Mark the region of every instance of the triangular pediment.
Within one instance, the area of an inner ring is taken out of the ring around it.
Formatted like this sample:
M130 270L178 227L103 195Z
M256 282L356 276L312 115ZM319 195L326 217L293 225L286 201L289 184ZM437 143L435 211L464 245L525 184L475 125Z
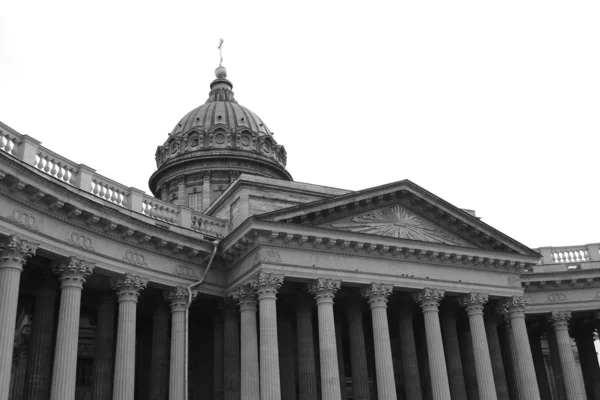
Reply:
M413 211L399 204L393 204L387 206L365 211L317 225L321 227L386 237L452 245L475 247L474 244L452 233L446 229L430 221Z
M390 238L475 248L504 253L514 253L534 257L539 257L538 253L483 222L472 213L459 208L447 202L408 180L404 180L385 185L345 194L315 202L296 206L281 210L256 216L256 219L286 222L296 224Z

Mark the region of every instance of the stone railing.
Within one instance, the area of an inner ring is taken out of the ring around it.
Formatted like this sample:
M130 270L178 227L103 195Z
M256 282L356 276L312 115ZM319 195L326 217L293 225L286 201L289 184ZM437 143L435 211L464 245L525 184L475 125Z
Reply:
M20 134L0 121L0 151L7 153L32 166L51 177L89 193L105 201L164 223L175 225L213 236L222 237L226 234L227 226L226 221L196 212L187 207L175 205L150 196L143 191L132 187L128 187L99 174L93 169L83 164L78 164L42 146L40 142L30 136Z
M542 254L542 258L539 263L544 265L561 264L577 264L598 261L600 261L599 243L590 244L575 246L551 247L542 247L535 250Z

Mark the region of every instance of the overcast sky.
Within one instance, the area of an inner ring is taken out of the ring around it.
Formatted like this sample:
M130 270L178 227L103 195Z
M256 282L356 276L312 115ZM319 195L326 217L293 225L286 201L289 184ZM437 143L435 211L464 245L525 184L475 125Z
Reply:
M390 1L386 2L318 1L287 2L227 1L19 1L7 0L0 10L0 120L23 134L29 134L54 151L123 184L149 191L147 181L155 167L154 152L181 118L192 109L204 103L219 60L218 38L225 38L223 57L238 102L258 114L288 151L288 169L296 181L357 190L407 178L460 208L474 209L484 221L530 247L600 242L599 182L600 78L600 1Z

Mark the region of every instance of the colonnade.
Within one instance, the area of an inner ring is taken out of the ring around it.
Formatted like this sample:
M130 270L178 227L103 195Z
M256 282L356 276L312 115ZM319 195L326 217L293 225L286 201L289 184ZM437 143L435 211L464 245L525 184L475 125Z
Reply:
M519 296L503 299L494 310L486 306L487 293L473 292L442 303L445 291L429 287L413 293L395 292L390 284L372 283L361 288L364 304L370 307L377 400L397 399L387 302L393 296L398 297L397 316L405 399L418 400L470 399L472 395L485 400L541 400L540 389L539 356L535 342L531 347L525 320L525 299ZM283 313L277 295L284 282L284 275L260 272L235 290L221 308L222 317L213 322L213 400L311 400L315 399L334 400L345 398L345 381L340 326L334 317L334 301L342 283L338 280L319 278L309 283L295 301L295 318ZM35 251L35 245L11 235L0 247L0 380L0 400L31 399L74 400L81 297L86 278L93 273L94 265L71 256L52 269L61 286L47 275L38 290L27 359L15 369L11 369L20 275L23 265ZM111 281L111 291L105 292L98 304L91 397L95 400L134 400L137 301L147 282L138 276L125 274ZM189 300L186 288L177 287L163 293L168 307L159 304L153 311L150 400L184 399L186 356L186 314ZM559 357L566 400L585 400L585 392L600 393L600 366L590 357L583 358L584 380L577 374L568 328L571 312L558 310L549 317L553 327L553 345ZM355 297L345 306L349 345L353 400L374 399L369 387L369 363L360 302ZM426 350L422 358L416 342L412 306L415 302L422 310L424 338L417 338ZM582 354L593 349L593 332L585 325L575 337ZM457 332L457 312L461 306L469 319L462 337L468 337L466 353ZM58 321L54 343L54 302L60 290ZM504 341L498 334L498 312L505 320ZM313 307L316 311L317 327L313 329Z

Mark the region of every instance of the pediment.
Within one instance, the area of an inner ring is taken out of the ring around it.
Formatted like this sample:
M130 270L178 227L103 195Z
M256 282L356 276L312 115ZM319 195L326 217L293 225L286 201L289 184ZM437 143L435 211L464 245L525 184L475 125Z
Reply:
M358 213L318 225L320 227L366 234L418 241L470 247L475 247L473 244L423 217L417 213L399 204L395 204Z

